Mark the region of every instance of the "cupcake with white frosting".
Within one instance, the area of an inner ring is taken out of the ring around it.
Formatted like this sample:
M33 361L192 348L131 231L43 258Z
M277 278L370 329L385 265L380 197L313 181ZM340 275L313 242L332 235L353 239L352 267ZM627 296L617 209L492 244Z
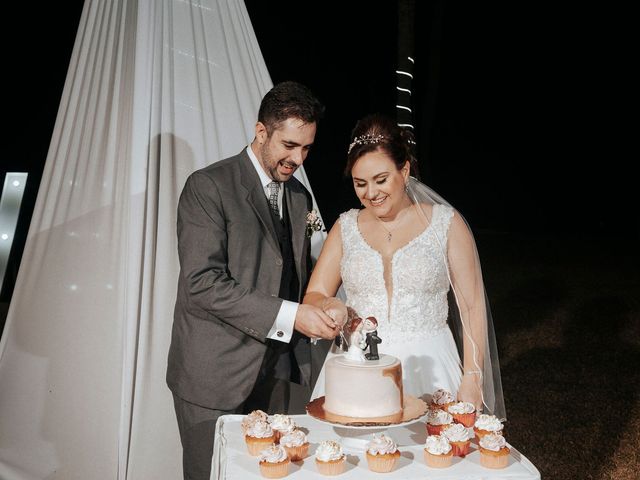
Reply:
M427 415L426 425L427 433L430 435L438 435L442 433L442 430L453 423L453 418L451 414L444 410L440 409L430 409Z
M262 450L264 450L275 443L275 435L269 423L261 420L257 420L248 426L245 432L245 441L250 455L254 456L258 456Z
M469 430L463 425L459 423L454 423L443 430L443 434L448 440L451 445L454 456L465 457L470 451L470 439Z
M344 472L346 459L346 456L343 452L341 444L338 441L326 440L320 443L316 449L315 458L316 465L319 472L324 475L338 475Z
M463 424L466 427L473 427L476 417L476 411L475 407L472 403L460 401L452 404L447 407L447 411L452 415L455 422Z
M479 441L483 436L493 433L502 435L503 431L503 425L498 418L494 415L484 414L480 414L476 419L474 426L474 433Z
M257 421L263 421L268 422L268 414L261 410L254 410L245 416L241 424L241 428L244 434L245 434L250 425L251 425Z
M450 392L444 389L437 389L432 395L431 403L431 407L433 408L446 410L448 406L456 402L455 396Z
M509 460L509 456L510 450L507 446L505 439L502 435L490 433L482 437L479 442L480 458L481 465L487 468L498 469L507 467Z
M280 445L275 445L275 444L260 452L259 463L261 474L266 478L281 478L287 476L290 460L284 448Z
M294 430L296 426L292 419L288 415L282 414L274 414L270 419L270 423L273 430L276 436L276 443L278 443L280 438L284 435Z
M426 465L433 468L446 468L452 464L453 454L453 450L446 436L442 435L429 435L426 440L424 448L424 456Z
M295 429L285 434L281 437L279 442L285 449L289 457L293 461L299 461L303 459L307 456L309 448L309 443L306 434L301 430Z
M366 455L369 469L374 472L383 473L390 472L394 467L398 459L401 455L396 443L391 438L384 435L385 434L375 435L373 437L367 446Z

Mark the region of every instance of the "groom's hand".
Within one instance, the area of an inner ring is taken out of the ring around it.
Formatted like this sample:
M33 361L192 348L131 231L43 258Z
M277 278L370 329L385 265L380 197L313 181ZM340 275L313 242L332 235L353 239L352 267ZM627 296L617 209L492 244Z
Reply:
M321 338L330 340L334 339L339 332L339 328L331 318L319 308L308 304L300 304L296 313L294 328L297 331L310 338Z

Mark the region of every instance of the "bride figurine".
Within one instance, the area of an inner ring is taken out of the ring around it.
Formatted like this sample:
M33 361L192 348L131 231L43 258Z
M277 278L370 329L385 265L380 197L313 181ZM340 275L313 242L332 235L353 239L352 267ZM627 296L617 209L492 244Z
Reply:
M359 318L376 317L377 332L384 341L381 352L400 358L403 368L403 386L405 393L416 397L427 396L440 388L456 393L458 400L470 402L480 411L506 419L495 339L489 304L485 292L479 260L473 235L463 216L439 195L410 174L417 173L412 133L385 116L371 115L360 120L354 128L347 154L346 173L351 175L355 192L363 208L343 212L328 234L313 272L303 302L319 306L340 325L347 316L347 308L353 309ZM351 329L353 338L346 356L360 359L366 346L366 332L361 322ZM312 399L324 395L324 367L314 389ZM341 284L346 295L344 302L335 297ZM339 352L335 346L327 358Z

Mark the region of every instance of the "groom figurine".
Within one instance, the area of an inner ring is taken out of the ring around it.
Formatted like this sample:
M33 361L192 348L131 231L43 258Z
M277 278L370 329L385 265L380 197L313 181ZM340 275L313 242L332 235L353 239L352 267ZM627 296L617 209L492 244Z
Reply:
M261 101L253 142L240 153L195 172L188 178L179 200L177 226L180 270L166 380L172 392L183 449L184 479L208 480L210 476L215 424L220 414L245 413L258 409L273 413L303 413L326 350L309 345L309 338L333 339L339 331L333 321L320 308L299 303L310 274L310 240L306 232L306 216L312 206L311 195L292 174L303 163L314 141L317 125L324 108L306 87L294 82L277 84Z

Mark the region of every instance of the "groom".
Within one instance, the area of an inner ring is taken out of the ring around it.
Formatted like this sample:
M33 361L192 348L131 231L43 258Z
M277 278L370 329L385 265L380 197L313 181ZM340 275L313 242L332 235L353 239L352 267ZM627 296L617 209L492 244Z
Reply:
M228 413L247 413L257 408L272 413L302 413L327 350L309 345L309 338L333 339L338 331L333 321L319 308L299 303L310 273L310 241L306 233L306 215L312 208L311 195L292 174L303 163L314 141L317 125L324 108L306 87L294 82L282 82L268 92L261 102L253 142L240 153L195 172L187 179L178 204L178 247L180 271L166 381L172 392L183 449L184 479L209 479L215 424L220 415Z

